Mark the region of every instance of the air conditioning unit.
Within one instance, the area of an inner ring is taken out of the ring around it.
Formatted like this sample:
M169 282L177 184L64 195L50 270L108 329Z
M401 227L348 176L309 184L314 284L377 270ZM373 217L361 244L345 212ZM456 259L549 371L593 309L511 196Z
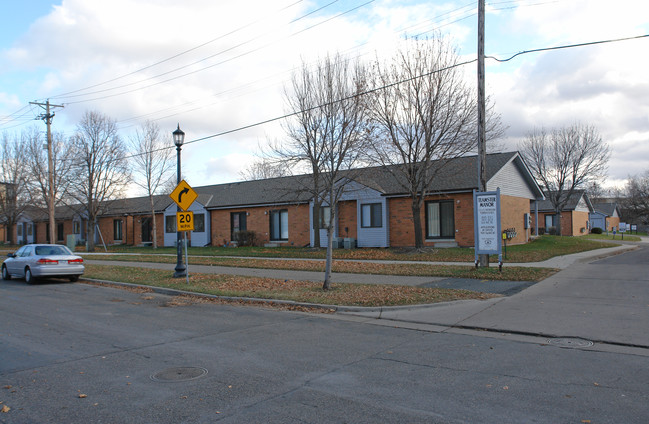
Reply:
M354 238L344 238L343 244L345 249L352 249L356 248L356 239Z

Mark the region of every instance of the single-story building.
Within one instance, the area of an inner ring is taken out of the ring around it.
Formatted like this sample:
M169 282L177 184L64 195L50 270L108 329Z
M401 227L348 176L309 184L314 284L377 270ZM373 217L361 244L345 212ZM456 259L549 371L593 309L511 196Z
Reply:
M618 230L620 221L620 211L617 203L593 203L593 212L590 213L590 218L591 230L594 228L599 228L606 233Z
M303 175L194 187L199 197L189 208L194 212L195 229L189 236L192 246L221 245L237 245L243 234L258 245L314 246L315 232L319 230L321 247L327 242L323 224L335 206L336 215L334 237L360 247L414 247L415 235L410 198L399 173L381 166L345 171L338 182L346 186L342 199L335 205L321 204L320 222L314 223L312 176ZM442 162L434 162L432 166L439 167L439 172L423 203L420 214L425 245L441 247L453 246L470 247L474 246L474 228L473 191L477 189L478 156L468 156L449 161L442 166ZM99 229L96 243L138 245L150 243L155 235L158 245L174 246L177 238L175 226L176 206L168 195L154 196L155 212L152 218L148 197L129 198L105 202L97 224ZM487 154L487 191L500 189L501 213L501 227L517 234L507 244L527 243L533 234L531 202L543 200L543 194L518 152ZM74 234L78 243L84 243L86 216L78 210L69 206L57 209L57 222L62 221L60 242L64 242L69 234ZM35 242L45 241L46 216L31 220L44 234L33 232ZM152 235L152 219L156 220L158 232ZM24 242L32 241L23 237Z
M532 209L538 213L538 224L540 233L553 234L556 229L559 218L561 223L562 235L567 236L578 236L588 234L590 226L589 215L593 211L593 207L588 197L587 193L583 190L575 190L570 196L566 204L558 216L553 205L549 198L554 193L546 193L545 199L533 204ZM537 214L533 212L532 216L536 219Z

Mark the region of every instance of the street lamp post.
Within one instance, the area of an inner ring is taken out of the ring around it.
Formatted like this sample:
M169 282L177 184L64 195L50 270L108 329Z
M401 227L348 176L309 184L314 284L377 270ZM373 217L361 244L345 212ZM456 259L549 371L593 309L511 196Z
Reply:
M184 142L185 133L180 129L178 124L177 129L173 133L173 139L177 152L177 183L180 184L181 180L181 148ZM177 230L177 262L173 278L182 278L186 276L186 269L182 259L182 237L181 232ZM181 212L180 206L178 206L176 211Z

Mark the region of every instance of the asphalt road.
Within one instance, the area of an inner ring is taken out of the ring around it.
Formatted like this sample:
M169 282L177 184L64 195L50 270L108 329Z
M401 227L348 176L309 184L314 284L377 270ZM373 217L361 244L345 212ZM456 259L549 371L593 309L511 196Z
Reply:
M633 354L552 346L541 339L512 340L479 333L453 334L380 325L381 320L356 321L359 317L319 315L205 303L186 303L164 295L140 293L83 284L57 283L30 285L14 280L0 283L0 408L9 407L8 412L0 412L0 423L432 423L649 423L649 353L641 350Z

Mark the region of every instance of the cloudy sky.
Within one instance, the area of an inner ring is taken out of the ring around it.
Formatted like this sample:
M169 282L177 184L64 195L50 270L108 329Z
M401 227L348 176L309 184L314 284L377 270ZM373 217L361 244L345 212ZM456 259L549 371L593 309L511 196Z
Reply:
M261 145L284 136L279 122L253 125L285 114L283 90L297 65L332 52L368 60L407 36L426 36L439 32L453 40L464 60L477 57L477 1L359 0L245 0L186 0L113 0L106 2L79 0L3 1L0 7L3 18L0 34L0 130L14 134L35 124L44 130L44 123L35 119L42 110L28 102L48 100L66 107L56 110L53 129L70 135L85 110L96 110L117 121L121 136L127 139L144 120L153 120L169 135L179 122L187 141L200 140L183 147L183 172L190 184L195 186L240 180L239 172L253 161ZM634 40L520 55L505 63L487 59L487 91L508 129L505 141L506 150L515 150L520 139L535 128L563 126L578 122L595 125L613 150L606 185L622 185L626 177L649 170L649 37ZM504 59L522 51L639 36L649 34L649 3L644 0L495 0L487 3L486 32L486 55ZM471 83L476 81L475 63L464 70Z

